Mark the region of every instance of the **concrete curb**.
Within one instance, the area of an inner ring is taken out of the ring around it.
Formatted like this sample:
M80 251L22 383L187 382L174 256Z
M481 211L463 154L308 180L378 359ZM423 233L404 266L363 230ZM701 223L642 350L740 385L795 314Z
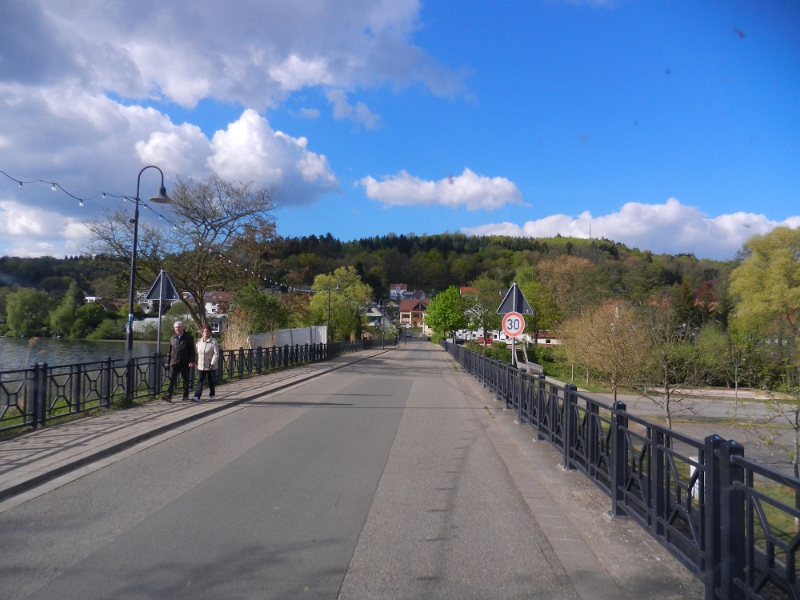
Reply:
M364 356L353 361L285 382L280 383L273 387L265 388L256 393L208 408L159 426L140 434L103 447L94 452L68 461L45 472L14 483L13 478L10 485L4 486L0 485L0 502L25 492L94 462L104 459L166 432L183 426L194 421L207 417L239 405L311 380L326 374L345 368L387 352L389 349L373 351L369 356Z

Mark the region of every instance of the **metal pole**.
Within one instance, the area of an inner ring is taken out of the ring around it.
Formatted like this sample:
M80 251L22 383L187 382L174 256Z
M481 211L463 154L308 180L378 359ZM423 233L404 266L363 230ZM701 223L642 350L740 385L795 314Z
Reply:
M158 315L157 344L157 351L160 356L161 351L162 331L162 319L163 297L164 271L165 270L161 269L159 279L159 304Z
M132 326L133 320L133 308L135 285L136 261L138 234L139 204L139 184L141 172L137 181L137 192L134 200L135 204L134 223L133 244L130 273L129 296L129 307L126 343L126 368L127 372L126 383L126 399L129 400L133 398L133 330Z
M163 173L160 168L150 165L140 170L137 179L137 186L136 195L134 199L135 204L133 242L130 276L129 291L129 303L128 326L126 340L126 367L127 371L126 390L126 399L131 400L133 396L133 329L132 325L133 321L133 308L135 288L136 263L138 236L139 205L140 201L139 197L141 176L144 171L150 168L154 168L158 170L161 175L161 184L158 197L151 198L151 201L162 203L169 203L164 186L164 178Z
M331 288L329 282L329 287L327 291L328 293L328 302L327 325L327 330L326 335L328 344L330 344L331 338L330 322L331 306Z

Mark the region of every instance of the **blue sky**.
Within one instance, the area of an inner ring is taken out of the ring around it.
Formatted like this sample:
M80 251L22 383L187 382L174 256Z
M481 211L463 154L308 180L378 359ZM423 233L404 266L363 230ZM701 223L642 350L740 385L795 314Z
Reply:
M689 252L718 259L729 259L749 236L782 225L800 227L800 3L771 1L541 0L485 2L464 1L366 0L332 3L319 0L222 2L199 0L188 9L180 2L38 1L0 0L0 53L0 169L19 179L57 181L77 196L88 197L92 190L133 195L137 171L148 163L160 166L168 176L224 177L276 186L278 231L287 236L331 233L344 240L379 234L452 232L544 236L605 237L656 252ZM82 206L46 184L23 184L0 177L0 255L74 254L88 246L82 220L119 201L95 198Z

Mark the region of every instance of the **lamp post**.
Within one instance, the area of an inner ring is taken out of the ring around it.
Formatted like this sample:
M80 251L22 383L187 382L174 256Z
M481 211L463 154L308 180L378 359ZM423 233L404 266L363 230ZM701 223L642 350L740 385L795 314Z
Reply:
M139 205L141 201L139 195L141 175L146 170L152 168L157 169L161 175L161 183L158 194L147 201L160 204L167 204L171 203L164 186L164 175L159 167L151 165L143 168L138 174L136 197L134 198L135 206L132 256L131 260L129 294L129 305L128 324L126 342L126 364L127 370L126 393L126 399L131 400L134 392L133 377L133 309L135 289L136 264L138 235Z

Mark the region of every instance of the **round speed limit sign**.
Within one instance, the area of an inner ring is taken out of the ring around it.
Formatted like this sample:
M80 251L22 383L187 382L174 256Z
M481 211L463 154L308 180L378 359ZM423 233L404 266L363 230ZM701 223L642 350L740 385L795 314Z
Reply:
M514 312L510 312L505 315L502 320L502 329L509 337L519 337L523 332L525 328L525 322L524 318L520 313Z

